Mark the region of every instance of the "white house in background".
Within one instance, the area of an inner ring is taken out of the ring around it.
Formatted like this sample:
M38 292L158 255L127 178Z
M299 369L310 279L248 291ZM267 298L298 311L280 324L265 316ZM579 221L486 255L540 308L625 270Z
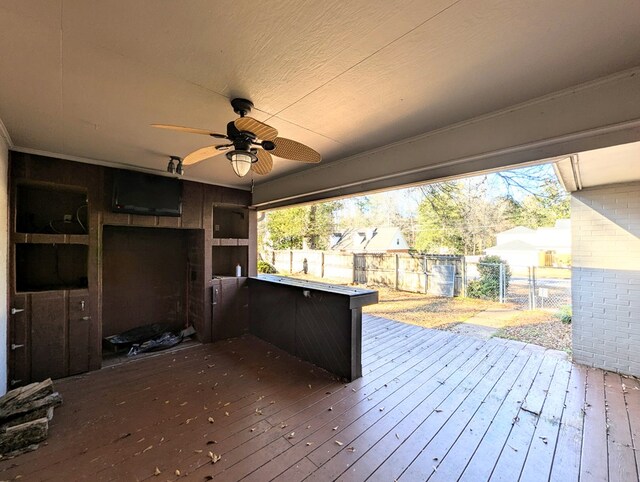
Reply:
M350 228L341 233L335 233L331 236L330 243L330 249L336 251L342 251L360 253L376 253L399 252L407 252L409 247L400 229L395 227L370 227L366 228Z
M485 250L487 255L497 255L504 259L512 266L569 266L571 261L571 226L569 218L556 221L555 226L535 229L520 226L498 233L496 245Z

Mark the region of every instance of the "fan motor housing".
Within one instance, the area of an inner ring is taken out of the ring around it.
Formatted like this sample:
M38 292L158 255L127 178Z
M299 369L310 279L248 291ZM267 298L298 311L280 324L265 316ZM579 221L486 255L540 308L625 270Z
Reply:
M250 113L254 105L250 100L239 98L235 98L231 100L231 104L235 113L243 117Z

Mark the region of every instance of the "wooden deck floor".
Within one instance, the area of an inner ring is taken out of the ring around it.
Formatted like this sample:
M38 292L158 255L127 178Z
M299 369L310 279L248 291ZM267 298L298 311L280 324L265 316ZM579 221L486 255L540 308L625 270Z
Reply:
M348 385L252 337L190 348L56 382L66 401L55 413L47 445L34 452L0 462L0 480L30 480L212 480L290 481L303 480L449 481L516 480L637 480L636 448L640 448L640 386L636 380L595 369L587 369L535 347L497 339L485 341L366 316L364 324L363 355L364 376ZM222 456L214 465L208 453Z

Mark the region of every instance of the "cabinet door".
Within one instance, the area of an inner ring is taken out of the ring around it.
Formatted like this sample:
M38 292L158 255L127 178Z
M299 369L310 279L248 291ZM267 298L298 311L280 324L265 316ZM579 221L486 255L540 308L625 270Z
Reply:
M70 293L68 300L68 323L69 375L85 372L89 370L89 349L90 343L91 311L89 305L89 296L88 291L80 291Z
M248 289L246 283L246 278L225 278L217 281L213 286L213 298L215 301L213 307L213 317L212 315L214 341L240 336L248 330Z
M221 294L218 306L218 314L219 339L225 339L237 336L237 306L235 300L237 289L237 281L235 278L221 279Z
M21 294L13 297L11 301L9 319L9 340L8 347L9 389L26 384L30 382L30 348L29 311L28 300L26 295Z
M38 381L48 378L59 378L67 375L67 359L66 355L67 325L65 290L52 292L35 293L30 295L31 299L30 321L31 329L31 380Z

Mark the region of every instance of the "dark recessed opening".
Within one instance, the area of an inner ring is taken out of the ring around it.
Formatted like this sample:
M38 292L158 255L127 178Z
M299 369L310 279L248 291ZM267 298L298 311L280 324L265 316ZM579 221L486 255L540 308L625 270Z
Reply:
M88 257L88 246L77 244L16 244L16 289L20 292L58 290L71 289L80 289L88 287L87 267Z

